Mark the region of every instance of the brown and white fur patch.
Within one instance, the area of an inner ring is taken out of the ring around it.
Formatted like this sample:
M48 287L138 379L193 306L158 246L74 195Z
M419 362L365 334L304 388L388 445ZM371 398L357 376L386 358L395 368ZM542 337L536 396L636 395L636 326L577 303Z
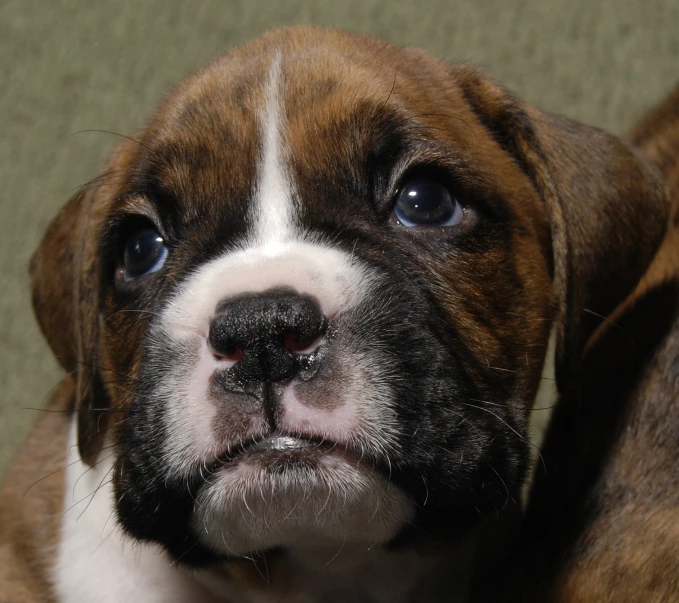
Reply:
M30 439L5 485L0 503L0 537L15 570L6 592L35 592L33 600L78 601L162 600L301 601L468 601L505 545L530 467L529 422L544 370L553 370L560 394L583 382L580 358L592 333L634 289L658 248L667 220L667 195L657 172L640 153L612 136L530 108L475 70L438 61L426 53L332 30L302 27L272 32L217 59L182 83L161 105L149 126L117 146L101 178L75 196L51 225L32 263L34 306L42 329L69 376L56 403L65 413L56 434L60 486L40 493L57 512L28 514L13 476L25 466L36 481L43 471ZM48 527L45 549L22 548L19 535ZM554 333L553 357L545 368L550 332ZM34 587L25 579L32 571L40 576Z

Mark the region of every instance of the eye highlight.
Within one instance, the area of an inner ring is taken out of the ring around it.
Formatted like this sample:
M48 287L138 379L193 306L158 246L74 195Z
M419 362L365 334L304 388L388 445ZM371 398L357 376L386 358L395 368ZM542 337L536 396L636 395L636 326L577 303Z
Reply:
M163 239L154 229L146 228L132 233L129 237L124 247L122 273L123 280L127 282L140 277L160 270L163 266L167 257L168 251Z
M424 177L414 177L407 180L400 188L397 194L394 209L394 215L401 224L408 227L423 226L453 226L460 223L464 216L464 209L448 188L438 180Z

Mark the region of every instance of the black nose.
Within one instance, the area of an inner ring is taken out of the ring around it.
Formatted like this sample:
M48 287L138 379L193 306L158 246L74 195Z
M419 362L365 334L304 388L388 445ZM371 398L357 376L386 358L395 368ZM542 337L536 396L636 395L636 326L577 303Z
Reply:
M280 381L291 378L300 368L306 350L324 334L327 322L317 302L311 297L299 295L289 290L265 292L261 294L250 294L220 302L209 329L208 345L216 357L238 361L234 369L241 381Z

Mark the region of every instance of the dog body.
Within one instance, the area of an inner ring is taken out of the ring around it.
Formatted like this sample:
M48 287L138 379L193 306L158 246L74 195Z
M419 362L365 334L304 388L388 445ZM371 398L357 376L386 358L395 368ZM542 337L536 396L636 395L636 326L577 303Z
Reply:
M552 328L556 333L556 374L560 388L579 378L577 360L596 325L581 310L607 317L637 284L663 237L668 202L657 172L633 149L612 137L524 106L469 67L452 67L423 53L336 31L300 28L273 32L216 60L174 90L146 129L117 146L103 176L72 199L51 226L32 263L36 315L50 344L69 375L8 476L0 508L2 553L14 567L1 583L11 600L114 601L142 597L144 601L345 601L468 600L482 532L498 533L524 482L529 463L528 426ZM52 430L50 445L35 453Z

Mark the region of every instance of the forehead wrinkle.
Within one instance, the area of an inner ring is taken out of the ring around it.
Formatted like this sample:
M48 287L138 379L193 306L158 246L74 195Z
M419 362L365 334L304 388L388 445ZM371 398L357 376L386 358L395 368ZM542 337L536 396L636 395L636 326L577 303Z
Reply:
M251 199L257 176L257 162L260 144L256 113L262 97L262 77L252 75L246 90L249 108L247 115L238 110L233 98L242 82L213 80L202 88L191 103L190 118L183 118L187 95L195 90L183 93L179 100L181 111L174 110L167 115L161 114L157 116L145 139L152 152L145 154L131 184L132 192L145 195L164 208L187 220L208 215L213 224L232 210L236 211L240 220L248 210L245 201Z

